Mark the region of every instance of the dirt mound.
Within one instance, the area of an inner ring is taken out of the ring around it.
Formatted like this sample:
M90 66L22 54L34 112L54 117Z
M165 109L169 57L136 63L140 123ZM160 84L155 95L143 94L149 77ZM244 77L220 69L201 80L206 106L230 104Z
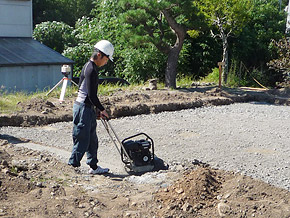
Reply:
M157 201L162 202L163 206L159 213L161 217L187 215L189 218L192 214L196 214L201 208L205 209L209 207L213 207L213 204L217 195L217 192L220 188L221 182L216 179L222 180L222 175L217 175L217 171L212 170L208 168L199 168L195 170L184 174L174 185L170 187L160 191L156 196Z
M164 111L173 111L201 107L215 105L226 105L238 102L261 101L276 104L290 105L289 92L284 90L264 91L246 91L238 89L226 89L220 90L215 87L197 87L199 88L180 89L176 90L126 91L121 90L109 95L101 96L100 99L107 111L109 115L113 118L143 114L156 113ZM25 126L46 125L51 123L72 120L72 113L73 103L76 96L69 97L65 97L65 101L61 103L57 98L50 98L47 100L37 98L32 99L28 102L19 103L20 111L14 114L8 115L4 114L0 114L0 126Z
M216 218L225 217L229 218L244 217L257 217L261 218L270 217L286 218L290 216L290 195L288 191L274 187L246 176L205 167L193 165L178 165L178 170L174 171L170 170L159 173L159 178L163 178L167 187L161 187L159 183L133 183L127 178L118 177L118 175L92 176L82 172L76 171L48 154L17 147L10 144L5 140L0 140L0 216L7 217L102 217L111 218L130 217L135 218L144 217L168 217L209 217ZM148 180L157 178L158 172L142 176Z
M76 175L73 169L68 168L64 168L64 165L55 160L51 156L42 154L39 152L33 151L26 149L20 149L7 144L6 140L0 140L0 216L9 217L82 217L88 208L79 205L88 204L92 202L96 202L101 203L95 198L93 198L83 193L83 190L67 186L65 178L65 174L70 174L71 177ZM10 153L6 152L7 149Z
M258 217L262 218L269 217L277 217L282 218L290 217L290 196L288 191L274 187L261 181L258 181L246 176L209 168L200 168L186 173L173 185L168 188L163 189L158 192L155 197L156 202L160 203L158 214L161 217L218 217L225 217L229 218L244 217Z

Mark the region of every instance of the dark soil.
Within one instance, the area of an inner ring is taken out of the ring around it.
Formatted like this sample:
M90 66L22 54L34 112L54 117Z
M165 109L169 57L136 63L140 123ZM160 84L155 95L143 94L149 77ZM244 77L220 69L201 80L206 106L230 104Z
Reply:
M158 185L146 184L140 185L128 181L115 175L100 176L92 176L80 173L55 159L49 155L8 144L6 140L0 140L0 217L104 217L108 218L127 217L161 217L183 217L187 218L194 217L233 217L251 217L270 218L274 217L285 218L290 216L290 192L274 187L260 181L238 174L210 168L204 165L189 165L179 172L168 171L166 180L173 184L162 189ZM85 188L90 186L94 187L91 191Z
M166 171L166 180L173 185L165 187L149 184L137 184L128 182L125 178L119 177L117 175L93 176L76 171L65 164L47 154L15 146L2 139L0 133L0 217L7 217L137 217L189 217L228 217L232 218L241 217L276 217L283 218L290 217L290 193L283 189L277 188L260 181L238 174L210 168L202 164L183 166L181 171ZM163 111L170 111L214 105L231 104L235 102L260 101L276 104L290 105L288 90L273 90L269 91L232 89L219 90L215 87L198 87L191 89L182 89L174 91L163 90L135 92L126 92L120 91L109 96L104 96L100 98L104 104L111 117L128 116L145 113L157 113ZM35 99L28 103L20 103L22 111L16 114L10 115L0 114L0 126L27 126L44 125L55 122L71 120L73 99L66 99L61 105L56 98L47 100Z
M274 104L290 105L290 101L289 99L290 93L289 89L271 90L267 91L258 89L226 89L220 90L215 87L200 87L187 89L169 90L135 91L118 91L108 96L101 96L100 99L110 116L114 118L125 116L132 116L140 114L156 113L164 111L172 111L215 105L225 105L240 102L259 101ZM52 123L63 121L72 121L72 108L75 97L72 98L66 98L64 103L60 103L57 98L49 98L48 100L38 99L32 99L31 101L19 104L22 110L14 114L0 114L0 126L25 126L46 125Z

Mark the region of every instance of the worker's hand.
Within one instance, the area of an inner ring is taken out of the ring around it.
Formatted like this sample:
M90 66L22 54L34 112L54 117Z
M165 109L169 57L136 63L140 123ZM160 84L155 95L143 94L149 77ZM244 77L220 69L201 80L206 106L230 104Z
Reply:
M101 118L107 118L108 120L109 117L108 112L107 114L106 110L102 110L104 111L100 111Z

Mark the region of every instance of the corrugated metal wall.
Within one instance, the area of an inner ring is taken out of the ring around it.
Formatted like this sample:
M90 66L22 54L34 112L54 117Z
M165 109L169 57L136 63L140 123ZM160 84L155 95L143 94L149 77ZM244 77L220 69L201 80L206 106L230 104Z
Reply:
M32 0L23 0L19 1L15 0L0 0L0 37L32 37L32 30Z
M32 92L40 90L42 91L45 90L47 91L55 85L59 81L64 77L61 73L61 65L44 65L42 66L29 66L21 67L23 66L9 67L0 67L0 88L10 91L23 91Z

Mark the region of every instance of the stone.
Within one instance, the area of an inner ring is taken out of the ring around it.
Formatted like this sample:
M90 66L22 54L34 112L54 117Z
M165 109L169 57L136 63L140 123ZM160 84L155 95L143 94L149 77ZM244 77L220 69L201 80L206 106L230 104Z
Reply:
M2 160L1 162L1 166L2 165L6 167L8 166L8 162L6 160Z
M221 204L220 202L217 206L218 212L221 217L225 217L226 215L230 213L230 206L226 204L221 202Z
M28 163L24 160L12 160L12 166L16 168L21 171L27 171L28 169Z
M231 195L231 193L227 193L224 197L226 199L230 197Z
M8 140L0 140L0 146L2 146L8 144Z
M149 80L149 89L152 90L157 90L157 79L153 79Z
M176 193L180 194L184 192L185 191L181 188L179 189L175 189Z
M217 200L222 200L222 195L218 195L217 198Z
M188 210L192 207L191 206L189 203L185 203L181 208L182 210L186 212L186 211L190 211Z

